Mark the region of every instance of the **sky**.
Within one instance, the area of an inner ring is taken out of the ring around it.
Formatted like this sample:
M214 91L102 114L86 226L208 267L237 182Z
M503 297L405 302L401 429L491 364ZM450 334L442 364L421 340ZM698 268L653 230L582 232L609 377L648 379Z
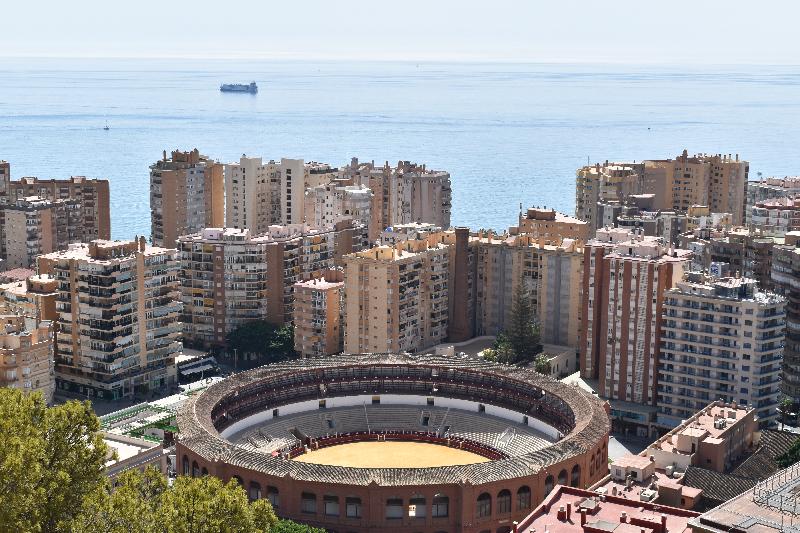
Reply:
M1 0L0 7L0 57L220 57L319 60L482 61L701 64L800 64L800 43L794 27L800 13L800 3L793 0L666 0L293 0L277 2L266 0Z

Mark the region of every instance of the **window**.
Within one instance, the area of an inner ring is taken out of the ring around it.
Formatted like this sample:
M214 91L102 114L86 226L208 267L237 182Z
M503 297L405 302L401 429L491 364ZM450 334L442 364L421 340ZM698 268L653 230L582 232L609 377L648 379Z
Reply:
M511 502L511 493L508 489L504 489L498 493L497 498L497 512L501 514L510 513L512 509Z
M324 507L324 514L327 516L339 516L339 500L337 496L330 495L326 495L323 497Z
M544 496L548 495L552 490L554 486L554 479L552 475L549 475L546 477L544 491Z
M570 485L573 487L580 487L581 470L580 466L576 464L572 469L571 474L571 480Z
M305 493L305 492L301 494L301 512L309 514L316 514L316 495L312 493Z
M433 498L432 502L431 511L431 517L437 518L448 517L449 513L449 498L442 494L436 494Z
M477 499L477 504L476 511L478 517L487 517L491 516L491 496L487 493L481 493Z
M190 465L188 457L184 454L182 461L182 467L183 475L189 475L190 473Z
M191 473L192 477L200 477L201 474L199 466L197 462L193 460L192 465L192 471Z
M529 509L531 505L531 489L527 486L523 486L518 489L517 494L517 506L518 510L522 510Z
M234 480L240 485L238 486L244 487L244 484L242 478L237 475L235 475L231 478Z
M361 499L356 497L347 497L345 501L346 505L346 518L361 518Z
M251 482L249 490L249 498L252 502L261 498L261 488L259 483L255 482Z
M409 501L408 512L408 516L412 518L425 518L427 513L426 499L422 495L418 494L414 494Z
M403 518L403 499L392 498L394 499L387 499L385 511L385 518L390 519L399 519Z
M267 491L267 497L270 503L274 509L278 509L280 506L279 490L276 487L268 486Z

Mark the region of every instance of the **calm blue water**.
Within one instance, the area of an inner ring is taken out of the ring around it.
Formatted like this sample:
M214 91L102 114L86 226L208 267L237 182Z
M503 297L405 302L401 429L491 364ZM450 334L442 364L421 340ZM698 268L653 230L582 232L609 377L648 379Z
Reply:
M514 222L519 204L553 206L570 214L574 207L574 170L588 160L660 158L676 155L685 147L692 151L739 153L751 162L751 176L800 174L800 67L714 67L692 69L624 66L404 63L309 63L254 61L35 60L0 60L0 158L11 161L13 176L65 177L73 174L111 179L113 237L120 238L149 233L148 166L165 149L197 147L204 153L224 161L236 160L243 153L271 158L296 157L342 165L353 156L380 161L416 160L451 172L454 187L453 224L502 229ZM219 93L219 82L246 82L256 80L262 91L256 96ZM107 119L111 131L101 130Z

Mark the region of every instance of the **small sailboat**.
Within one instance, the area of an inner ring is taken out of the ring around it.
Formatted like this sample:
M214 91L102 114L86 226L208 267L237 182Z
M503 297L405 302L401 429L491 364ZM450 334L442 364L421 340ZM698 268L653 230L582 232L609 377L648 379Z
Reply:
M110 130L110 128L107 121L106 120L105 126L103 128L104 131L106 131Z

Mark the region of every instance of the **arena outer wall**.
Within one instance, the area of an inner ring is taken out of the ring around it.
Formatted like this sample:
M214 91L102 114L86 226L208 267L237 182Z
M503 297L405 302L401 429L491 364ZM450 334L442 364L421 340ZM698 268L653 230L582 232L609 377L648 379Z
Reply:
M527 369L499 365L475 358L384 354L364 354L305 359L258 368L227 379L190 398L178 414L177 460L181 475L213 475L225 480L236 478L252 497L269 497L279 515L336 532L505 533L537 506L555 484L589 487L608 473L608 405L590 394ZM457 397L508 408L559 427L564 437L544 448L529 454L470 465L404 469L335 467L302 463L246 449L223 439L217 427L299 400L363 394L400 394L408 386L409 393L445 398ZM407 510L414 497L425 499L426 517L410 517ZM388 504L395 504L402 499L403 518L387 518ZM336 501L338 516L326 515L327 502ZM314 495L316 512L303 512L304 501L310 507L310 495Z

